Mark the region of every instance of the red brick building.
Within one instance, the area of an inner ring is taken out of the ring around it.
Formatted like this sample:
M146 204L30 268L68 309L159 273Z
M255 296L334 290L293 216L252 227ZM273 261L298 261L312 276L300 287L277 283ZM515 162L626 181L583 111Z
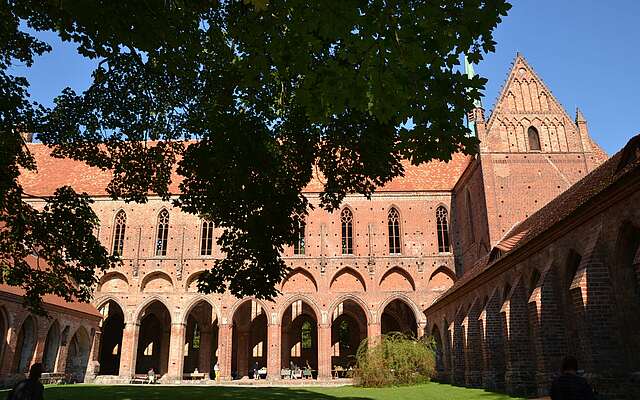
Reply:
M38 362L42 363L46 371L62 374L70 381L81 382L94 379L99 368L97 357L97 347L100 342L100 327L102 316L92 304L74 302L70 303L55 295L47 295L42 299L49 318L30 314L23 306L22 297L24 293L21 289L0 283L0 386L10 386L18 380L22 379L32 364Z
M304 240L283 255L292 272L279 288L283 294L269 302L230 296L197 294L196 277L221 255L214 242L219 229L154 197L146 204L133 204L110 200L103 191L111 177L107 173L70 160L52 159L44 145L29 145L38 163L38 173L27 174L21 178L27 193L45 196L64 183L94 195L94 208L103 223L98 234L107 248L123 257L123 268L105 273L95 293L94 303L104 316L98 353L99 380L123 380L153 368L169 382L193 371L210 372L217 363L223 378L246 376L256 363L274 379L293 363L302 367L308 363L320 378L329 378L336 366L348 367L361 339L390 331L406 331L418 336L433 333L441 344L440 373L455 383L503 388L516 392L546 378L522 372L514 363L519 360L532 370L543 362L549 362L542 373L548 376L557 363L532 357L520 358L504 349L508 341L497 334L485 334L478 343L460 341L462 326L470 325L464 332L478 331L478 317L467 312L472 309L479 316L487 303L482 298L461 313L457 295L472 282L491 287L494 281L469 279L490 259L509 260L508 253L536 212L592 172L608 157L591 139L581 113L572 119L522 57L518 55L491 116L486 120L480 107L472 115L481 145L477 157L454 155L450 163L432 162L418 167L406 165L406 175L389 183L368 200L358 195L347 196L341 209L331 214L316 206L307 217ZM486 367L483 351L509 367L503 375ZM305 192L312 204L317 204L321 185L314 181ZM521 339L530 349L534 336L523 329ZM492 311L498 316L504 304L491 300ZM549 252L546 266L560 255ZM517 281L509 284L519 294ZM539 347L546 348L546 342L537 339Z

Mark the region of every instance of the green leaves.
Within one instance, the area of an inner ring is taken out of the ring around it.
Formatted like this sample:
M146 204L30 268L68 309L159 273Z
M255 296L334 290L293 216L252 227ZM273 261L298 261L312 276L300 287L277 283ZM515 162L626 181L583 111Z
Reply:
M183 178L175 205L188 212L208 217L225 230L218 242L226 257L200 279L200 290L270 297L286 271L280 255L285 247L294 244L299 229L293 216L305 216L308 203L302 192L317 170L325 177L321 206L330 210L337 208L348 192L367 194L402 173L402 157L416 164L434 159L449 160L454 151L473 151L478 143L463 124L486 81L457 72L462 53L475 63L495 47L492 31L511 6L505 0L435 1L402 0L284 1L247 0L222 2L149 0L124 3L96 0L82 2L40 2L21 0L2 5L4 44L0 60L27 62L48 48L20 29L20 19L36 30L55 29L62 39L75 42L81 55L100 60L90 87L80 95L67 88L57 99L53 110L41 110L26 102L26 80L1 74L0 81L10 97L4 108L20 118L2 119L5 131L17 132L21 126L32 126L57 157L70 157L113 172L114 177L107 190L112 197L143 203L151 193L169 200L173 167L178 163L177 173ZM11 175L8 187L18 190L17 175ZM25 153L23 148L12 147L13 155ZM17 166L16 156L5 165ZM0 73L7 70L0 62Z

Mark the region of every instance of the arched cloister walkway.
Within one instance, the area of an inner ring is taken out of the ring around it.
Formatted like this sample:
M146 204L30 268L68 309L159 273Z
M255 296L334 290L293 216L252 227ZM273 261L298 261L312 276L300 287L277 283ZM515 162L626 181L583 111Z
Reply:
M100 371L100 375L118 375L122 349L122 344L124 324L124 316L123 311L119 305L114 300L109 300L99 309L104 318L102 322L101 331L102 331L99 355Z
M231 375L234 379L247 376L253 376L253 370L262 368L267 366L268 341L267 334L267 316L263 306L258 302L249 298L237 307L233 315L232 340Z
M166 306L158 300L154 300L146 306L140 314L138 320L140 325L136 349L136 353L135 374L145 374L152 369L157 373L161 375L168 373L169 355L169 350L171 331L171 316Z

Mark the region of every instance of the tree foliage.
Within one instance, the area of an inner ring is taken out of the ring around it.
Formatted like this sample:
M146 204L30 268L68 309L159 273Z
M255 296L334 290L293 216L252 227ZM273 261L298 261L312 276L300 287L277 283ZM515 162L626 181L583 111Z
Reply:
M369 339L365 339L360 345L356 356L357 362L354 378L357 384L366 387L379 387L397 385L410 385L428 382L435 376L435 343L431 338L427 337L416 339L398 332L393 332L374 339L378 341L374 346L370 347Z
M482 77L469 78L457 69L462 53L475 63L495 48L492 31L511 6L504 0L367 0L214 1L146 0L124 2L100 0L62 1L4 0L0 6L0 81L3 93L0 114L3 176L0 218L6 225L1 246L2 276L11 275L21 255L16 248L40 248L25 232L53 228L28 219L22 228L14 221L22 210L33 210L20 199L19 168L35 168L25 146L21 145L19 132L38 132L38 139L52 148L55 157L68 157L114 172L106 191L115 198L144 203L152 194L171 201L186 212L202 215L224 230L217 242L225 255L198 281L201 292L230 290L235 295L273 296L287 269L279 255L299 237L297 218L303 218L310 205L302 191L314 177L323 177L320 206L333 211L349 192L370 196L376 188L403 173L402 158L416 164L434 159L449 160L455 151L472 152L478 142L462 123L486 82ZM27 80L7 72L16 61L30 65L34 57L51 49L24 28L55 31L62 39L76 44L80 55L98 61L90 87L81 94L67 88L56 98L54 108L46 109L28 101ZM75 268L109 269L113 264L90 233L81 244L73 237L60 239L69 262L50 266L81 286L91 282L68 274ZM89 233L97 222L86 198L64 188L52 198L66 203L76 218L66 222L83 225L77 232ZM79 244L90 250L91 260L73 258ZM180 174L180 193L170 193L168 184ZM14 275L8 282L29 288L32 282ZM57 281L32 293L56 292ZM44 213L60 212L56 207Z

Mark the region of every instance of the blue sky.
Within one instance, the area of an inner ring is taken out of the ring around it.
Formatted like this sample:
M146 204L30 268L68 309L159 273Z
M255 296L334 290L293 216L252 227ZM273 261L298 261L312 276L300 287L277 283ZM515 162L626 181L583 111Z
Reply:
M517 51L521 52L573 118L576 106L581 109L588 121L592 137L610 154L620 149L629 138L640 132L640 37L640 1L634 0L512 0L513 8L496 31L497 49L475 68L477 73L489 79L483 101L486 111L491 110ZM53 33L43 33L38 35L54 46L54 51L39 58L32 68L18 66L15 72L27 76L32 86L30 90L33 99L50 106L54 97L67 85L80 92L88 86L94 63L78 56L73 45L61 43Z

